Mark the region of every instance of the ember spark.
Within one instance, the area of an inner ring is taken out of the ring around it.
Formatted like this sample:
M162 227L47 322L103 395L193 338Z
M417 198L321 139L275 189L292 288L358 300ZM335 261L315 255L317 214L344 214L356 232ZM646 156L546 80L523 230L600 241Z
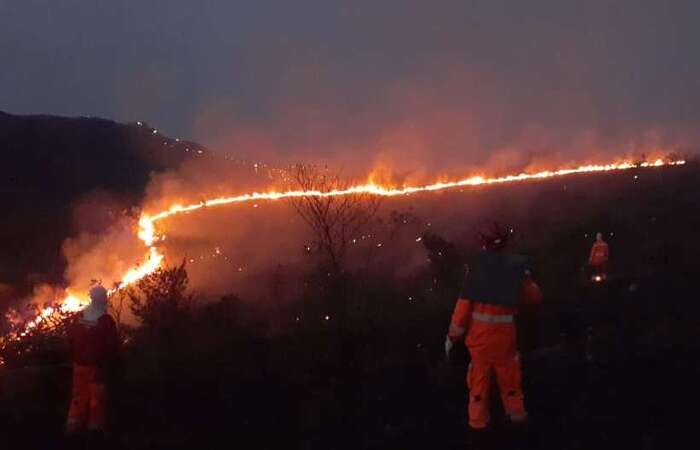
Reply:
M156 242L165 238L157 233L156 223L176 215L193 212L201 209L241 203L268 201L311 196L320 197L338 197L359 194L366 194L387 197L403 196L425 192L433 192L465 187L502 184L532 180L538 180L577 174L610 172L641 168L684 165L685 160L667 161L659 159L651 162L636 163L629 161L600 165L591 165L496 177L475 176L453 181L444 181L418 186L386 186L371 182L351 186L347 188L324 191L316 190L300 190L256 192L241 194L235 196L214 198L187 205L175 204L162 211L149 214L143 213L138 223L138 236L145 246L145 255L141 264L125 273L120 284L109 293L134 283L157 270L164 260L164 255L158 250ZM72 292L61 303L61 309L69 311L79 311L90 302L85 294L78 295ZM24 332L28 332L48 316L54 313L54 309L46 308L25 325ZM16 339L21 339L22 333L14 335Z

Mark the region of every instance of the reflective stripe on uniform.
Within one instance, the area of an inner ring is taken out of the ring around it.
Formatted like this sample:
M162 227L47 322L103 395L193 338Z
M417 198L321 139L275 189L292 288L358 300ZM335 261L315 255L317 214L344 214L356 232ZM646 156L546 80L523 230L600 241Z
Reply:
M495 315L483 313L475 312L471 315L473 319L478 321L490 323L513 323L514 315Z

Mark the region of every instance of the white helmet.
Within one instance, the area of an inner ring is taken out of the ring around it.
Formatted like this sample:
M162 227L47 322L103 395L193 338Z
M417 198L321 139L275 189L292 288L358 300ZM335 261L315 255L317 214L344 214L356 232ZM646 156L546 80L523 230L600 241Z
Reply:
M90 326L94 326L100 317L106 314L108 297L108 294L106 289L100 285L97 285L90 289L89 294L92 302L83 311L82 315L83 323Z
M106 305L108 296L107 290L101 285L96 285L89 291L89 295L91 299L91 304L96 304L101 306Z

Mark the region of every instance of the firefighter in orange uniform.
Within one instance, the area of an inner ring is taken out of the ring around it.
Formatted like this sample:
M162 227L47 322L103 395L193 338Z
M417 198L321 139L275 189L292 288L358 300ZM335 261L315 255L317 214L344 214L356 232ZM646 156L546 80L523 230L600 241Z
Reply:
M603 239L602 233L598 232L596 236L596 240L592 246L589 258L589 263L593 270L593 276L598 280L607 278L607 269L609 257L609 246Z
M95 286L90 291L91 304L77 315L77 319L69 328L69 338L73 364L73 379L72 394L66 426L66 433L71 436L79 435L86 431L104 433L107 396L105 382L106 369L118 354L120 343L114 319L106 312L108 292L101 286Z
M466 380L469 393L469 424L472 429L480 430L487 427L490 419L489 404L491 380L495 377L505 411L512 422L521 423L527 420L522 384L521 368L516 340L516 329L514 321L519 306L523 304L541 304L542 293L527 269L525 257L504 253L509 235L495 226L481 236L482 251L477 264L469 268L463 289L452 314L451 322L445 344L445 352L449 354L455 342L463 338L471 356Z

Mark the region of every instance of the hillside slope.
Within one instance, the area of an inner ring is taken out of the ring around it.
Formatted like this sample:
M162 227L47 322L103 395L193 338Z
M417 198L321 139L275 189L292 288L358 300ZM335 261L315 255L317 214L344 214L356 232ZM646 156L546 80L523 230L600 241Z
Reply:
M5 213L0 225L0 283L17 285L26 282L28 273L32 279L59 280L63 270L60 254L61 243L74 229L73 205L91 193L105 191L116 204L130 205L138 201L152 172L174 167L189 159L203 155L205 149L199 145L165 137L144 123L122 124L113 121L95 118L69 118L50 116L17 116L0 112L0 207Z

